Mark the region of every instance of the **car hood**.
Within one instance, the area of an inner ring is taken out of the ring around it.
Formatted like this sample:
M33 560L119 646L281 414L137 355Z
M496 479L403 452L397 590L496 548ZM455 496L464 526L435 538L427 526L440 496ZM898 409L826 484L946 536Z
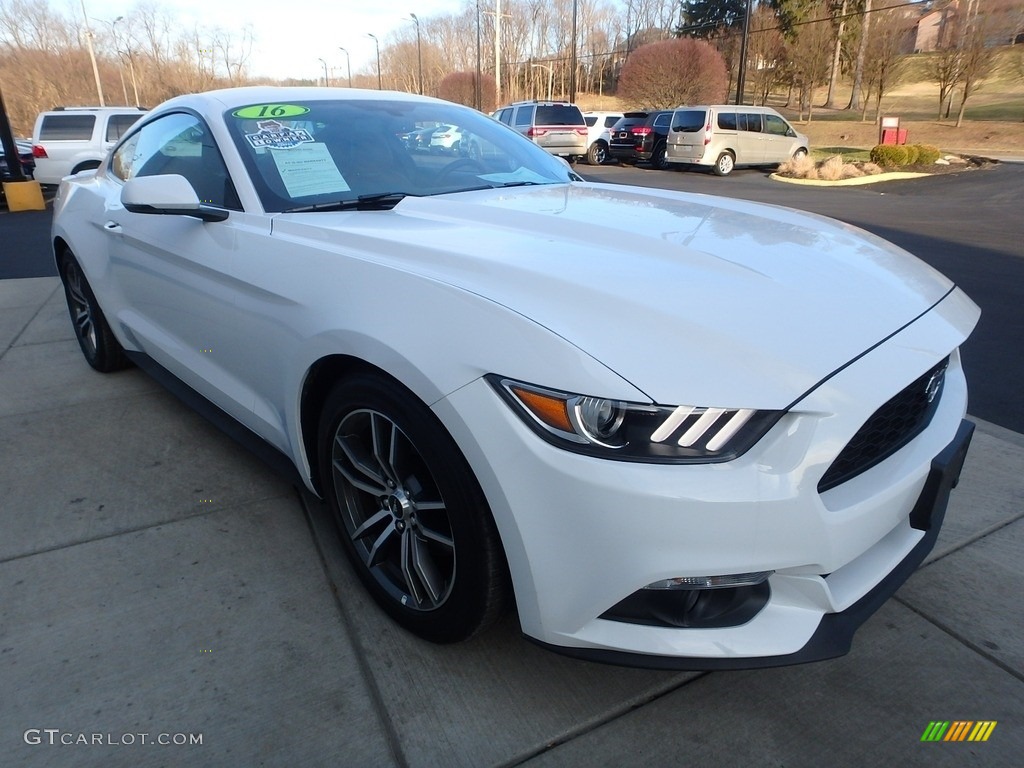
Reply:
M571 184L469 192L435 197L407 198L392 211L283 215L275 220L275 230L319 230L319 238L357 246L363 256L441 281L508 307L584 350L659 403L728 407L782 408L788 406L830 374L927 311L954 287L950 281L912 256L873 235L831 219L784 208L717 197L597 184Z

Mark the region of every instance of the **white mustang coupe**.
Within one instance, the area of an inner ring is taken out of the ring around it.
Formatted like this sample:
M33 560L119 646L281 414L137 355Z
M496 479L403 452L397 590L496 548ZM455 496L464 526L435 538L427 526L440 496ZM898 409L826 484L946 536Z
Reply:
M689 669L770 666L834 657L848 651L856 628L903 582L933 546L972 435L959 350L980 312L957 286L908 254L851 226L796 211L721 198L582 182L565 163L486 115L451 103L394 92L258 87L177 97L146 114L114 148L101 168L63 180L55 206L52 243L78 340L91 367L108 373L133 362L185 385L287 458L307 488L330 504L353 567L381 607L408 630L438 643L465 639L513 604L526 637L578 657L642 666ZM462 135L458 149L444 155L417 151L411 136L449 125Z

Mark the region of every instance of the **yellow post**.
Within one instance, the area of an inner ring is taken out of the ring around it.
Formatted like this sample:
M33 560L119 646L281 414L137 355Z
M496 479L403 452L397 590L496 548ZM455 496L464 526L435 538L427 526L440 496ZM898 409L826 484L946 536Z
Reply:
M3 182L2 186L7 202L7 206L10 211L46 210L46 205L43 197L40 183L36 181L20 181L18 182Z

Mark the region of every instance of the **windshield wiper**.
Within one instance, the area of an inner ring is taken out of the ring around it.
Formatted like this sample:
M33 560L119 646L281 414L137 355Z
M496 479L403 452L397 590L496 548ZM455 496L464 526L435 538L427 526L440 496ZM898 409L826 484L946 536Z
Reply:
M387 192L383 193L365 194L353 199L335 201L291 208L281 211L285 213L354 210L390 210L410 194L402 192Z

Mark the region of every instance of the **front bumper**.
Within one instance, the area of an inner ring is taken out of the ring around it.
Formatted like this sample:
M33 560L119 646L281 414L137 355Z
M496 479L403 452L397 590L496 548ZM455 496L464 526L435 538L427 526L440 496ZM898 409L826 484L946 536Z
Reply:
M830 659L849 653L856 630L889 599L917 568L933 548L941 528L951 491L957 484L975 428L972 422L963 419L954 439L933 461L923 490L909 517L910 527L925 532L920 541L877 586L844 611L824 615L816 631L800 651L776 656L733 658L711 658L660 656L591 648L575 648L550 644L528 637L537 644L562 654L591 661L652 669L697 670L749 669L791 665Z

